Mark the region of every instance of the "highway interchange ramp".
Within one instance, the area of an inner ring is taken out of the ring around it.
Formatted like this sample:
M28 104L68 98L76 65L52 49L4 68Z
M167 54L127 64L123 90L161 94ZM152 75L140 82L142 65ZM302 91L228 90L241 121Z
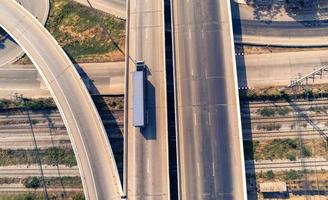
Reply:
M0 8L1 15L0 22L1 27L6 30L25 51L39 71L57 104L69 133L77 159L81 175L85 193L87 199L108 199L112 200L121 199L122 191L121 185L116 165L106 133L100 118L91 98L80 77L68 57L47 30L26 9L21 6L14 0L1 1Z

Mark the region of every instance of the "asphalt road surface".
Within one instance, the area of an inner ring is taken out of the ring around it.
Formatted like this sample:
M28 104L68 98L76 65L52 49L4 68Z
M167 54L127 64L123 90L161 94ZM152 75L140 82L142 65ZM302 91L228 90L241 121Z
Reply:
M296 80L316 70L325 65L328 65L328 53L327 49L322 51L312 51L290 52L275 53L263 54L255 55L237 56L237 63L238 77L239 87L260 88L268 87L273 86L287 86L292 82L290 81ZM314 81L311 80L307 83L311 84L313 83L316 84L327 83L328 73L324 72L322 78L317 77Z
M179 168L179 190L181 200L241 200L246 199L246 190L242 146L238 96L237 91L237 77L235 69L233 39L230 11L230 0L211 1L197 0L192 1L186 0L173 0L174 50L176 74L177 116L178 122L177 127Z
M128 57L128 83L127 118L127 158L126 162L127 168L127 196L129 200L165 200L169 199L168 154L168 143L166 109L166 92L164 42L164 34L163 13L164 5L162 0L141 1L137 0L129 0L129 8ZM141 129L132 127L132 99L132 74L135 70L135 66L134 62L140 60L144 60L148 70L148 82L146 88L146 108L148 125Z
M90 96L81 79L70 60L58 44L45 28L25 9L13 0L7 0L0 3L0 24L15 40L24 50L37 68L51 92L61 113L71 139L74 150L76 154L84 188L86 199L109 199L113 200L120 199L122 194L122 190L116 165L108 139L103 125Z
M3 40L0 40L0 66L16 61L16 59L20 58L24 53L22 49L8 36ZM48 16L49 10L49 0L38 0L37 4L35 0L17 0L17 1L33 14L43 25L46 21Z
M86 6L91 7L104 12L109 13L118 17L121 18L125 19L126 17L126 0L73 0L75 1Z
M239 9L245 9L245 6L239 6L235 3L232 3L233 22L234 28L234 34L235 42L239 43L248 44L262 45L281 46L298 46L302 47L307 46L328 46L328 39L326 36L328 29L328 20L315 20L314 15L312 20L297 20L297 19L285 21L271 20L265 20L245 19L244 13L241 13L245 11ZM276 15L280 15L279 13ZM283 14L287 15L286 13Z
M52 96L49 91L37 70L33 65L7 65L0 68L0 98L10 98L17 94L21 94L25 97L31 98L46 97ZM78 71L91 95L122 95L124 92L124 62L117 62L113 63L112 62L108 63L96 63L74 64Z

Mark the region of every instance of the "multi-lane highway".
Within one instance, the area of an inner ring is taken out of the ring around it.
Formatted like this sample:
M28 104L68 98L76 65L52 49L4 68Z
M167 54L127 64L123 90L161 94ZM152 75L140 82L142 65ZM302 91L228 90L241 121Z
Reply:
M104 127L90 96L81 79L70 60L58 44L45 28L25 9L13 0L7 0L0 3L0 24L15 40L24 50L37 68L51 92L61 113L66 126L68 130L77 159L81 175L85 193L86 199L120 199L122 194L121 185L115 161L106 134Z
M174 51L176 75L176 103L178 151L179 165L179 190L181 200L241 200L246 199L246 191L244 165L242 148L241 131L237 85L237 77L235 68L233 38L231 23L230 0L216 1L210 1L196 0L192 1L184 0L172 0Z
M144 1L128 0L128 33L127 62L127 99L126 103L127 108L125 129L127 154L126 158L127 196L128 200L169 200L168 151L167 118L166 113L166 91L165 68L164 33L164 1L160 0ZM135 62L139 60L144 60L147 67L148 81L146 86L146 111L147 124L145 128L140 129L132 126L132 108L133 110L132 101L132 75L135 70Z

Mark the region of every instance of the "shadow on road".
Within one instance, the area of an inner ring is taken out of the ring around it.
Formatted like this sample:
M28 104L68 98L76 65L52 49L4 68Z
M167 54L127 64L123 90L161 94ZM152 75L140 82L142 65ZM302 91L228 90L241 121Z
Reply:
M253 14L255 19L263 21L267 23L273 22L272 19L279 16L283 10L289 17L290 17L301 23L305 26L316 26L319 24L314 21L318 21L322 15L328 14L326 7L327 2L320 0L292 0L274 1L252 0L246 0L246 3L254 8ZM307 19L311 19L310 21Z
M140 129L140 131L143 136L146 140L156 140L157 137L156 132L156 93L155 88L151 82L147 80L146 87L145 85L146 89L147 87L145 97L146 95L145 104L145 119L146 117L145 121L147 124L145 127Z
M251 119L249 101L244 99L240 98L240 113L242 125L243 141L248 140L244 142L244 152L245 164L247 163L254 167L254 159L252 141L251 143L252 136ZM239 97L245 96L240 94L247 92L248 85L247 78L247 74L245 61L244 56L244 49L242 45L235 44L235 50L236 66L239 92ZM248 199L257 200L257 192L255 170L254 168L246 170L246 177L247 191ZM233 28L234 34L242 33L242 26L240 20L233 20ZM238 6L234 7L234 9L232 5L233 10L233 14L236 19L240 19L240 11ZM231 4L235 4L232 0Z

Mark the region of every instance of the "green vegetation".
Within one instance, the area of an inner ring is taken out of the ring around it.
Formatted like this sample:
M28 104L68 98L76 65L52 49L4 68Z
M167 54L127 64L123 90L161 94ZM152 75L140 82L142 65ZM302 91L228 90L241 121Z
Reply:
M246 160L266 160L283 159L287 159L293 161L300 157L302 152L303 157L308 157L312 156L312 152L310 151L310 147L311 143L305 144L302 145L301 149L300 144L297 139L273 139L275 140L261 141L262 142L256 141L244 141L244 151ZM320 149L317 148L319 153Z
M14 99L0 99L0 110L15 109L22 109L27 108L31 110L39 110L54 109L57 107L56 106L52 98L47 98L29 99L25 99L23 102L22 98L18 97Z
M272 108L261 108L263 109L258 109L258 111L260 114L261 115L264 117L270 117L275 115L275 110Z
M255 174L255 178L260 182L267 181L272 181L276 180L285 181L292 181L303 178L304 174L309 174L309 175L313 174L315 178L316 175L314 174L319 173L325 173L325 171L321 172L307 171L303 171L289 170L273 172L274 171L270 170L266 172L259 172Z
M303 145L302 148L302 153L303 157L310 157L312 154L308 147L307 147Z
M290 171L286 171L285 174L285 180L295 180L303 177L303 173L302 171L288 170Z
M260 90L240 90L239 92L239 96L241 101L279 101L283 100L284 101L294 99L308 99L319 98L328 97L328 89L324 85L320 85L315 89L311 88L299 89L295 91L290 88L284 88L284 90L280 89L282 88L272 87Z
M29 193L13 194L3 194L0 196L0 200L44 200L44 193L42 192L27 192ZM73 200L85 200L84 195L82 192L65 192L65 196L63 193L59 192L56 193L52 192L48 192L49 199L54 200L58 199ZM64 196L65 198L62 197Z
M290 111L290 109L286 107L282 107L270 108L265 108L267 107L260 109L259 108L257 112L260 113L261 116L266 117L271 117L276 115L277 114L281 116L283 116L287 115Z
M18 178L13 178L1 177L0 180L0 184L13 184L20 183L20 179Z
M114 17L114 16L101 12L68 0L51 0L51 7L49 16L46 27L73 60L79 62L112 61L123 60L124 56L121 50L124 49L125 31L125 21Z
M296 156L291 154L287 154L287 159L291 161L295 161L296 160Z
M261 124L257 125L257 130L261 130L272 131L276 130L276 131L280 130L281 126L281 124L275 123L271 123L267 124Z
M272 170L268 170L270 171L267 171L264 175L265 178L269 180L273 180L275 177L275 175L273 171Z
M24 186L27 188L31 188L36 189L40 187L41 185L41 179L40 179L36 177L32 177L30 178L29 178L24 181L23 182Z
M77 165L74 153L72 149L70 148L63 148L51 147L53 148L39 150L42 164L46 164L51 165L61 164L69 166L75 166ZM21 149L17 150L5 149L0 149L0 166L16 165L21 164L32 164L36 163L36 152L33 150L25 150Z
M39 121L35 119L32 119L31 122L34 126L35 125L39 123Z
M44 182L43 184L43 179L40 177L29 177L22 180L22 182L25 186L27 188L31 188L36 189L42 187L43 187L44 183L45 183L47 187L63 187L61 186L76 188L82 188L82 182L80 177L78 176L74 177L46 177L44 178Z

